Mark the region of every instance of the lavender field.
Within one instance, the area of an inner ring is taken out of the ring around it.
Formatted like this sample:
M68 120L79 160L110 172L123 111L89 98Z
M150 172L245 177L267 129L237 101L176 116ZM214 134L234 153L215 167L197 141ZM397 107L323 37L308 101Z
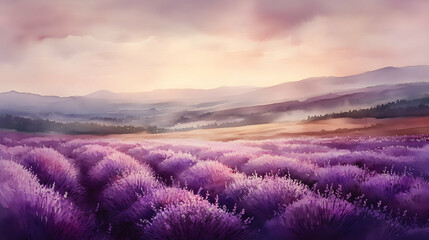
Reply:
M217 142L185 139L126 141L99 138L79 139L71 137L24 135L5 133L0 138L0 239L229 239L429 239L429 136L374 137L296 138L250 141Z

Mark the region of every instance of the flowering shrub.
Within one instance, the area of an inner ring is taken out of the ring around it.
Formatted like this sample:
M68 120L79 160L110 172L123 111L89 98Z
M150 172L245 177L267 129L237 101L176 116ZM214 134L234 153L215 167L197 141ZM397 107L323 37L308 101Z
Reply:
M120 214L117 219L119 219L123 221L126 220L129 222L137 223L139 219L144 219L149 220L155 215L157 211L174 204L184 203L194 201L205 201L202 197L191 192L180 188L167 187L165 188L160 188L154 189L150 192L138 196L138 200L127 209Z
M90 223L83 213L68 201L64 199L56 192L54 192L50 189L41 188L39 191L35 191L30 199L27 194L27 201L22 202L15 198L9 208L5 209L8 217L6 221L8 229L1 229L5 233L3 237L8 236L12 239L77 239L92 235Z
M225 189L225 185L242 176L241 174L234 173L233 170L220 163L216 161L202 161L193 166L187 170L181 173L178 178L181 183L197 191L201 188L210 192L217 194L221 193Z
M230 199L234 203L241 201L241 199L259 186L264 182L264 179L260 177L254 175L254 176L243 178L238 178L229 184L227 186L221 197L226 200Z
M320 168L316 171L317 182L320 188L322 189L327 187L332 186L336 189L341 186L342 192L346 194L349 193L353 193L357 195L360 193L360 183L364 180L365 176L365 171L355 166L351 165L337 165L332 167Z
M143 228L158 212L167 207L183 203L192 202L205 201L201 196L193 194L189 191L178 188L166 187L168 188L158 188L139 196L138 195L138 200L125 210L112 219L114 226L114 234L121 236L125 234L132 237L137 238L143 234Z
M202 160L216 160L223 156L224 156L225 152L229 152L222 149L216 149L210 148L198 153L198 158Z
M19 146L8 147L7 151L10 155L10 159L14 160L15 159L17 160L22 158L22 156L23 156L32 150L32 148L27 146L23 146L17 145Z
M262 183L257 185L253 188L250 188L248 193L244 195L238 203L241 206L245 209L247 215L255 218L255 222L264 221L273 217L280 208L300 199L308 193L305 186L291 179L276 177L267 177L263 179Z
M158 170L160 174L167 178L170 177L175 177L185 170L186 170L191 167L197 163L197 160L195 156L186 153L182 153L180 152L176 154L173 154L175 155L169 157L158 164Z
M151 172L145 171L143 170L138 172L134 172L127 176L114 182L110 185L103 191L100 199L101 207L110 214L116 214L122 211L127 208L137 200L137 196L138 194L142 195L154 190L155 188L160 187L160 183L154 178Z
M362 192L370 200L374 201L381 200L387 203L391 202L394 198L397 193L409 191L412 184L413 179L407 176L402 176L386 174L378 174L372 177L371 177L362 183L360 187Z
M80 194L81 188L78 182L77 175L78 177L78 172L74 166L61 154L54 150L49 148L35 148L27 154L21 159L17 161L36 175L41 183L47 186L54 186L54 189L62 194L66 193L70 196L76 197Z
M233 240L238 239L246 239L246 230L245 225L239 216L224 211L216 206L204 201L193 201L167 207L152 219L151 223L146 226L144 232L144 239L167 239L176 240L189 239L212 240L216 240L229 239Z
M255 173L259 175L272 174L276 174L282 176L288 175L292 178L309 181L314 174L314 166L305 162L301 162L294 159L287 158L278 156L264 155L258 158L249 160L243 167L243 172L249 175Z
M82 170L82 168L86 170L98 163L101 160L108 155L112 154L115 152L112 148L95 144L89 144L76 149L72 151L72 155L73 155L76 163Z
M0 160L0 184L1 182L0 189L1 189L0 194L1 203L4 207L13 202L15 197L17 200L24 199L26 193L30 193L36 191L42 187L39 183L37 177L28 171L22 166L14 162L6 160Z
M73 151L74 150L78 148L87 144L94 144L87 141L88 140L77 139L73 139L62 144L57 147L56 150L65 156L71 156Z
M7 239L77 239L92 235L90 223L89 219L77 208L73 204L51 188L45 188L37 182L37 178L29 173L22 167L15 163L8 161L0 161L0 167L2 170L0 173L0 209L2 213L2 220L0 223L0 231L2 238Z
M229 152L227 153L226 153L222 156L218 158L218 161L233 169L236 168L240 170L242 170L242 166L250 160L248 159L254 158L253 154L238 152Z
M88 184L94 187L101 187L108 183L111 183L119 179L127 176L134 172L143 171L152 171L149 167L143 164L141 164L131 157L122 153L114 153L107 156L93 167L89 170L88 174L90 183Z
M152 149L152 146L145 146L137 145L137 146L129 148L126 153L127 153L127 155L131 156L136 159L140 161L143 161L144 157L149 153L150 149Z
M287 206L280 216L280 221L283 226L288 231L289 239L343 239L352 238L356 232L352 231L354 226L361 218L359 211L354 205L346 201L338 199L334 197L327 198L311 196L310 197L306 197Z
M136 157L140 162L145 163L151 166L156 168L157 165L164 160L168 158L173 156L175 154L173 151L167 150L149 150L149 151L141 147L140 148L128 150L131 156L136 156Z

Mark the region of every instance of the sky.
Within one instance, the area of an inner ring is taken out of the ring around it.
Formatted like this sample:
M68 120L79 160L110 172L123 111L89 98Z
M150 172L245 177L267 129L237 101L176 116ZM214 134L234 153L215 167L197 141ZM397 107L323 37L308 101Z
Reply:
M0 0L0 92L12 90L62 96L86 94L102 89L118 92L134 92L168 88L213 88L223 86L268 86L315 76L343 76L389 66L429 65L429 1L423 0L322 0L96 0L86 1L64 0Z

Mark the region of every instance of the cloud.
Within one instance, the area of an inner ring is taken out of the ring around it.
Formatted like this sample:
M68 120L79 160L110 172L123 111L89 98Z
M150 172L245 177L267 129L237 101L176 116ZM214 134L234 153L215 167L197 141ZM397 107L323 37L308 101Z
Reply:
M259 39L265 39L274 37L280 34L290 34L290 31L313 19L314 17L325 13L327 10L322 1L313 0L303 1L291 1L273 0L268 2L266 1L259 0L255 2L252 10L253 20L256 24L255 28L252 30L252 34Z
M2 7L0 11L0 28L7 35L3 39L8 38L9 43L17 45L24 45L31 41L38 41L48 38L62 38L72 35L90 35L108 40L117 41L144 38L151 35L183 35L199 32L207 34L221 35L252 36L265 38L284 30L293 29L322 11L323 7L320 1L311 0L302 2L274 0L269 2L260 0L237 0L233 1L225 0L212 0L208 1L194 0L125 0L121 1L111 0L76 1L68 0L59 1L39 0L28 1L24 0L1 0Z
M0 0L2 7L0 11L0 27L15 42L19 43L31 40L35 41L47 38L63 38L69 35L90 35L108 38L112 41L136 37L146 38L151 35L180 35L201 32L207 34L253 36L260 39L266 39L291 34L293 30L313 21L315 17L324 16L330 17L343 16L352 16L356 18L389 18L393 14L401 12L406 16L429 5L422 0L411 0L406 2L398 0L366 1L340 1L328 0L324 1L314 0L299 1L289 0L212 0L208 1L194 0L124 0L120 1L112 0L77 1L69 0L56 1L44 0Z
M405 65L428 64L429 16L426 11L429 7L429 2L422 0L339 1L333 0L307 0L303 1L285 0L100 0L83 1L65 0L60 1L44 0L0 0L0 72L1 90L20 89L54 93L67 83L71 87L66 94L108 88L118 91L131 91L170 87L215 87L221 85L269 85L316 75L344 75L391 65ZM82 84L87 85L87 89L79 89ZM43 84L34 86L35 81Z

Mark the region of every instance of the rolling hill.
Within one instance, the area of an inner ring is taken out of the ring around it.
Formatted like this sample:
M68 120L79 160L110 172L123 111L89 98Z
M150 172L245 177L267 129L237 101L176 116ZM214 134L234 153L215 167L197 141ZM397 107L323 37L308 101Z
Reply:
M321 115L329 113L354 109L371 107L380 104L401 99L414 99L422 97L429 93L429 66L413 66L409 67L388 67L351 76L310 78L294 82L288 82L274 86L261 88L241 87L223 87L212 89L167 89L136 93L115 93L104 90L98 91L84 96L72 96L68 97L48 96L13 91L0 93L0 114L8 114L16 116L47 119L60 122L78 121L83 122L94 122L113 125L119 123L134 126L156 126L173 130L237 126L283 121L292 121L305 119L311 115Z

